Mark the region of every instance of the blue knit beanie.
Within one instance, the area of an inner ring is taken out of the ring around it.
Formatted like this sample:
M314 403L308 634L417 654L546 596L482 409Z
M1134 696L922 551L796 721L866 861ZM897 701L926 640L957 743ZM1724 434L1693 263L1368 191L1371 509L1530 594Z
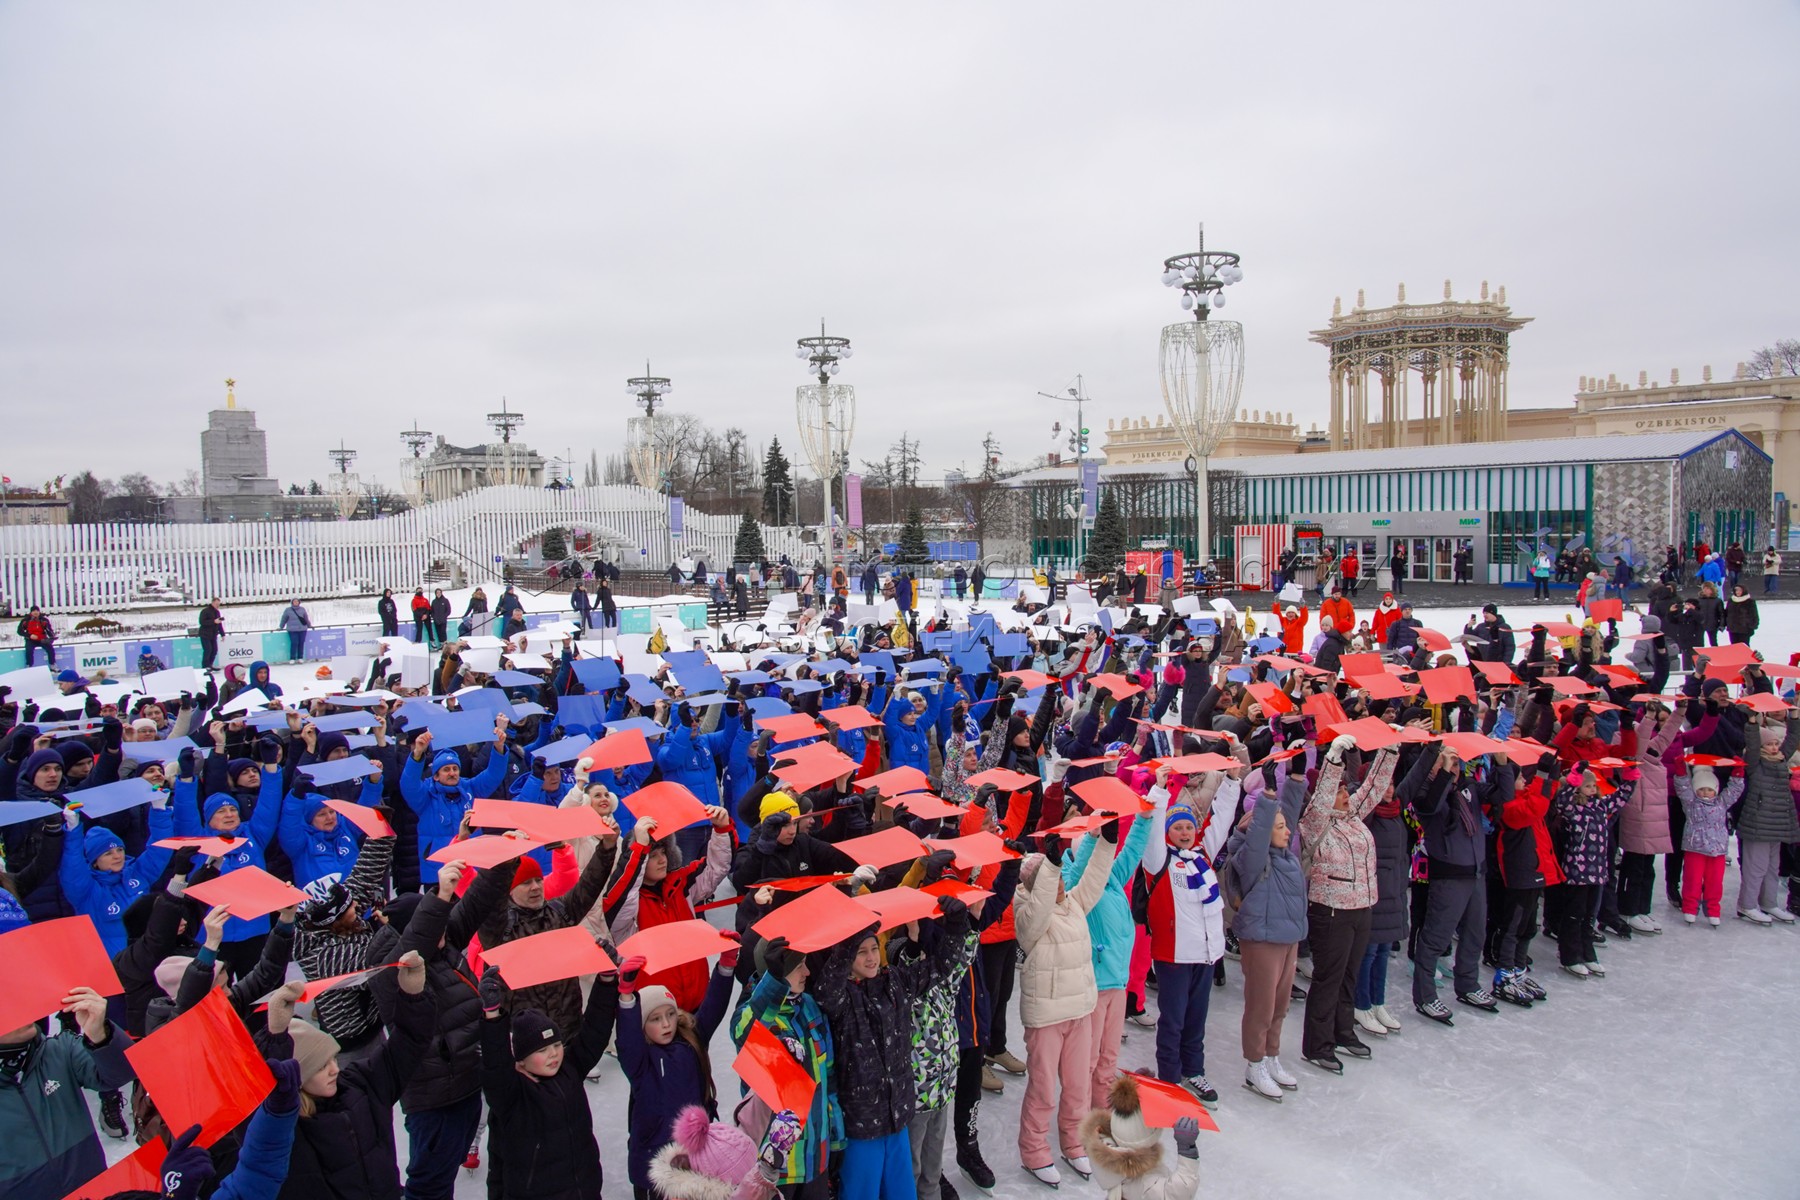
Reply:
M228 761L226 771L228 787L236 787L238 779L242 772L249 769L260 769L259 764L249 758L233 758Z
M433 757L431 763L431 775L435 777L438 772L448 766L461 766L461 761L455 750L444 749L437 752Z
M94 757L91 748L78 738L70 738L59 743L55 749L66 771L82 762L90 760Z
M113 848L123 849L123 842L116 834L102 826L95 825L88 828L83 838L83 851L87 862L91 865L102 855Z
M203 821L208 824L221 807L230 806L236 809L238 805L236 797L229 792L216 792L209 795L204 802L202 808Z
M342 733L334 731L319 735L316 744L315 756L319 762L328 761L335 750L343 750L347 754L350 749L347 737Z

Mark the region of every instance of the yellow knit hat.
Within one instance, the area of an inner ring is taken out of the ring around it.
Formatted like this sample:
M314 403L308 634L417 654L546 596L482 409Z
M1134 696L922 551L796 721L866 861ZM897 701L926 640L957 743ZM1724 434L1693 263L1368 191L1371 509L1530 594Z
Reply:
M786 814L792 818L800 816L800 809L796 800L790 795L784 792L772 792L762 799L759 809L759 821L767 820L771 816L777 814Z

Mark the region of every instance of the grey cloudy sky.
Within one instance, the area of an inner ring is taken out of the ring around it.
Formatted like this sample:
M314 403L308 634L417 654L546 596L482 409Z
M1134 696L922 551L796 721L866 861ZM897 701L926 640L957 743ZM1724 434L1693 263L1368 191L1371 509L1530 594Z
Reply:
M198 434L229 373L270 434L272 470L284 479L323 477L339 437L363 452L363 472L395 478L401 429L413 422L473 444L502 394L528 414L527 442L544 453L616 449L629 408L622 381L649 360L676 381L676 407L793 443L794 340L826 320L858 348L843 376L859 390L855 456L876 457L905 430L919 437L930 471L975 462L989 428L1014 461L1044 452L1061 406L1034 396L1083 375L1099 402L1088 422L1158 412L1157 332L1182 315L1156 276L1204 218L1211 243L1243 253L1246 273L1224 313L1247 328L1245 406L1326 417L1325 352L1304 338L1360 286L1384 304L1404 280L1413 300L1505 282L1515 310L1536 320L1513 340L1512 404L1566 404L1580 375L1729 367L1759 345L1800 332L1795 292L1799 9L1789 3L1416 5L1025 4L108 4L18 0L0 7L0 399L8 429L0 469L22 483L84 468L172 479L198 464Z

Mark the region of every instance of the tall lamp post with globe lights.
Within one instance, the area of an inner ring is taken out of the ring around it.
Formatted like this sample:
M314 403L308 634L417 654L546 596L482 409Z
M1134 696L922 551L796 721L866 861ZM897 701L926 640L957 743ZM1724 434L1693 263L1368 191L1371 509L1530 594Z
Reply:
M830 379L839 373L843 361L854 354L849 339L825 334L822 320L820 335L797 340L796 357L806 361L809 372L817 377L817 383L796 388L796 412L802 447L822 482L826 570L836 565L836 541L833 515L832 482L847 454L855 420L855 395L852 386L831 384Z
M657 412L665 403L672 386L670 378L652 376L647 361L645 376L627 379L627 390L644 413L643 417L632 417L628 423L628 458L638 486L661 493L665 491L671 466L671 449L661 435ZM668 500L665 495L665 520L668 531L668 557L672 564L678 558Z
M1241 323L1211 318L1212 310L1225 306L1224 288L1244 278L1238 253L1206 249L1203 224L1199 232L1199 248L1164 260L1163 285L1179 290L1181 308L1193 313L1193 320L1167 326L1162 329L1160 359L1165 406L1195 465L1196 484L1197 558L1202 565L1211 559L1211 543L1208 459L1235 417L1241 393L1244 353Z

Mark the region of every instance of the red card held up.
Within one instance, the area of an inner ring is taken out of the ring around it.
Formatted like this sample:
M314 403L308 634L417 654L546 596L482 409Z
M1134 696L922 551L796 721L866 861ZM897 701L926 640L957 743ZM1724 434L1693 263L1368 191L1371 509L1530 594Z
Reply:
M1499 686L1517 685L1521 682L1508 664L1499 662L1477 661L1471 665L1481 673L1489 684Z
M202 883L189 886L184 894L208 906L230 905L232 916L248 921L303 902L307 899L305 892L251 864Z
M1106 775L1093 778L1073 785L1072 792L1092 809L1122 814L1147 811L1149 806L1136 792L1115 776Z
M1570 676L1550 676L1544 680L1555 692L1565 695L1576 696L1598 694L1599 689L1583 680Z
M68 1194L63 1200L105 1200L117 1194L142 1191L157 1195L163 1195L162 1166L167 1153L164 1143L158 1138L145 1144Z
M31 923L0 936L0 963L9 964L7 984L0 991L0 1032L12 1031L60 1009L63 998L75 987L87 987L107 997L124 991L91 917L83 915Z
M738 943L704 920L693 919L667 923L640 930L617 947L621 959L640 954L647 959L646 974L655 975L690 962L704 960L736 947Z
M1735 702L1745 706L1758 713L1785 713L1789 711L1789 706L1777 697L1767 693L1755 693L1738 697Z
M476 869L491 869L543 846L544 842L531 838L515 838L496 835L482 835L453 842L428 856L429 861L445 863L459 860Z
M1623 601L1619 598L1610 598L1590 601L1588 605L1588 614L1594 621L1615 620L1623 619Z
M920 889L927 894L939 897L952 896L960 900L966 905L972 905L977 902L991 897L994 893L988 890L962 883L952 878L946 878Z
M1089 676L1089 684L1095 688L1104 687L1115 700L1125 699L1144 691L1143 687L1122 675L1114 673L1103 673Z
M366 837L385 837L396 836L394 829L382 814L372 807L334 799L326 799L325 806L361 830Z
M1417 676L1427 699L1435 704L1447 704L1462 698L1474 700L1476 695L1473 677L1469 668L1461 665L1418 670Z
M704 807L691 790L676 782L665 780L643 787L624 799L623 803L638 821L649 819L655 820L657 836L667 836L691 825L709 820Z
M859 864L873 867L878 870L923 856L926 852L922 842L908 830L898 826L891 826L878 832L838 842L836 847Z
M824 732L809 714L788 714L759 719L755 721L757 727L770 733L777 744L821 736Z
M927 839L925 845L931 849L951 849L954 855L953 865L958 869L973 869L993 865L1019 857L1016 852L1007 848L999 837L989 832L981 831L953 839Z
M733 1069L746 1086L774 1112L793 1111L803 1127L810 1115L816 1083L807 1070L762 1022L752 1021L743 1046L733 1063Z
M652 755L642 729L625 729L608 735L594 743L579 756L589 760L590 770L618 769L652 761Z
M815 742L795 749L779 751L775 757L777 761L792 760L785 765L778 765L772 773L795 793L807 791L846 774L853 774L860 764L826 742Z
M242 843L243 839L216 837L174 837L162 839L153 843L156 847L172 849L194 848L201 857L220 857L229 853Z
M1372 699L1389 700L1401 699L1416 694L1419 690L1417 686L1409 684L1384 671L1376 673L1357 675L1351 677L1352 686L1365 690Z
M1442 744L1463 759L1468 760L1484 755L1496 753L1508 753L1505 743L1499 742L1480 734L1471 732L1454 732L1442 735Z
M472 824L483 827L516 829L533 838L540 838L547 842L566 842L578 837L597 836L611 832L595 810L585 804L562 808L530 802L477 799L473 807Z
M366 981L381 971L398 966L398 963L391 963L335 976L307 981L303 990L295 1003L309 1003L323 993ZM259 1011L268 1008L268 997L257 1005Z
M1197 754L1167 757L1156 760L1154 765L1158 767L1168 767L1176 774L1188 776L1232 769L1240 765L1235 759L1212 752L1204 752Z
M1061 681L1055 677L1033 670L1026 669L1002 673L1002 678L1019 680L1027 690L1034 690L1046 686L1058 686Z
M1118 819L1119 814L1107 812L1086 814L1071 818L1048 829L1040 830L1036 837L1058 836L1072 842L1089 833L1095 832L1109 821Z
M496 947L483 947L483 956L485 961L498 967L509 988L520 989L583 975L612 971L617 965L597 944L585 926L577 925L513 940Z
M752 886L752 891L762 887L768 887L775 891L792 892L804 892L824 885L839 883L851 877L847 872L837 874L819 874L793 877L775 880L763 880Z
M882 795L893 796L913 792L930 791L931 785L929 777L917 768L910 766L901 766L856 781L855 786L860 790L877 789Z
M1698 648L1695 657L1703 657L1710 665L1731 666L1741 666L1755 660L1755 651L1746 643L1730 643L1722 645Z
M1293 711L1294 705L1290 696L1275 684L1264 682L1252 682L1245 685L1245 690L1250 693L1268 714L1281 714Z
M855 731L878 726L882 723L880 719L866 709L856 705L845 705L835 708L822 710L819 719L830 723L840 731Z
M881 803L890 807L903 805L912 816L928 820L962 815L967 810L928 792L914 792L899 796L883 796Z
M941 915L938 909L938 897L911 887L902 886L879 891L863 893L852 900L878 918L880 930L885 931L919 920L933 919Z
M1708 754L1686 754L1683 759L1685 763L1695 766L1715 767L1730 766L1742 766L1744 761L1740 758Z
M1450 650L1451 643L1446 635L1438 631L1427 628L1420 628L1417 632L1418 639L1428 650L1446 652Z
M1301 712L1312 717L1318 727L1341 723L1349 719L1336 696L1328 692L1322 692L1306 697Z
M170 1129L183 1130L197 1123L203 1127L196 1144L207 1147L233 1129L256 1109L274 1086L273 1076L222 988L215 988L198 1004L124 1051L137 1077Z
M1203 1130L1219 1132L1215 1121L1194 1094L1179 1085L1133 1072L1123 1072L1136 1081L1144 1123L1150 1128L1171 1128L1183 1117L1193 1117Z
M978 789L985 784L992 783L1002 792L1014 792L1028 788L1039 781L1036 776L1005 768L995 767L968 777L965 781L966 785L972 789Z
M1354 653L1340 655L1340 672L1346 677L1356 675L1371 675L1381 673L1385 670L1384 661L1381 655L1376 653Z
M1358 749L1368 753L1399 743L1402 736L1378 718L1367 717L1335 726L1331 731L1334 736L1347 735L1353 738Z
M817 887L765 916L752 927L761 938L787 937L791 948L807 953L825 949L875 924L869 912L836 886Z

